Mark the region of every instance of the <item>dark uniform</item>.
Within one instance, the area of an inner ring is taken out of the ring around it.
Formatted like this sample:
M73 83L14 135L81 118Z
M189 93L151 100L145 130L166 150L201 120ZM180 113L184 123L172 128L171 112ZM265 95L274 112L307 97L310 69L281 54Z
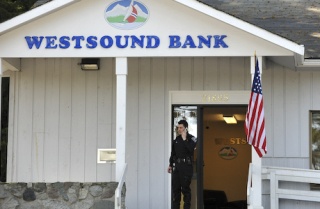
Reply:
M172 176L172 186L173 202L172 209L180 209L181 193L182 192L184 196L183 201L184 199L184 209L190 209L191 203L191 191L190 186L193 173L193 166L192 166L194 150L196 145L197 139L192 134L187 133L186 140L184 141L181 135L177 136L175 140L173 140L172 145L172 150L170 160L170 165L173 169Z

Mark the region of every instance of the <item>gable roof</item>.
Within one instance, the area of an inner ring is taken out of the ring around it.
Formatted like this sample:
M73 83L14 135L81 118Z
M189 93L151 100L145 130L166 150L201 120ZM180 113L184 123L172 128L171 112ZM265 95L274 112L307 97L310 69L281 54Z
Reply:
M242 30L252 34L258 37L266 40L270 42L292 51L296 53L296 54L303 55L304 53L304 47L293 42L280 36L274 34L268 31L251 24L242 20L238 18L236 18L228 14L215 9L205 4L202 4L195 0L174 0L184 5L199 11L221 21L231 25Z
M198 1L218 10L245 21L251 24L259 27L299 44L304 45L305 49L305 58L320 58L320 1L308 0L291 1L285 0L214 0L198 0Z
M53 12L63 8L68 5L82 0L55 0L45 4L48 1L41 1L44 5L41 6L41 4L38 5L38 2L34 3L39 6L40 6L31 10L25 13L15 17L0 24L0 35L1 35L18 27L34 20L40 18Z
M283 48L299 55L304 55L304 47L297 44L284 38L279 36L260 28L234 17L217 10L213 8L203 4L198 1L194 0L174 0L182 4L198 11L230 25L236 28L240 29L257 37L265 40ZM70 4L81 1L82 0L54 0L17 17L10 20L1 24L0 25L0 35L19 27L32 21L40 18L63 8ZM38 3L43 3L47 1L38 1Z
M210 0L198 0L198 1L218 10L231 15L242 20L285 38L305 47L305 58L314 58L312 59L320 58L320 1L301 0L299 1L275 0L218 0L214 1ZM35 4L36 7L52 0L38 0Z

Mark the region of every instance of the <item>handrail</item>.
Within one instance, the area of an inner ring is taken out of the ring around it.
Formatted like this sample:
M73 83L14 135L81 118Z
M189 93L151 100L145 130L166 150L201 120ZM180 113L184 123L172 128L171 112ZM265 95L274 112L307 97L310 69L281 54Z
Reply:
M247 189L247 204L250 205L251 203L251 195L252 191L251 193L252 187L251 188L252 182L252 163L249 164L248 174Z
M292 188L288 189L279 186L279 182L283 181L288 182L296 182L309 184L313 183L318 184L320 183L320 171L318 170L303 169L291 168L269 167L262 167L262 179L270 180L270 207L274 209L279 209L279 199L287 199L307 201L320 202L320 193L319 191L300 189L299 188L295 189Z
M123 171L119 182L118 181L118 185L115 191L115 209L121 209L121 205L122 201L121 200L121 196L122 190L126 175L127 169L127 163L125 163Z

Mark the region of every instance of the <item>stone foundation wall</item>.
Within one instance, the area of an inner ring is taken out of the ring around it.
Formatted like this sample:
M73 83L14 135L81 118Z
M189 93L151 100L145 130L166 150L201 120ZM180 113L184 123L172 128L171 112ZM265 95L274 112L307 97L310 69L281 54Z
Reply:
M114 195L118 183L114 182L104 183L79 183L69 182L63 183L57 182L59 183L35 183L31 184L23 183L0 183L0 209L114 209ZM125 186L122 195L124 201ZM124 202L123 207L124 209Z

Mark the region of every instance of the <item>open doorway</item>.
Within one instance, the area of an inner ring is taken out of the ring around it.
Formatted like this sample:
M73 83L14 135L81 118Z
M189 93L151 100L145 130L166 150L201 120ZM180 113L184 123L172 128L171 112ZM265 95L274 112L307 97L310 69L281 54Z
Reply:
M181 106L180 105L178 106L173 106L172 127L173 132L172 135L172 139L176 138L178 134L177 129L177 125L180 120L186 120L188 124L188 132L192 135L196 137L198 137L198 127L199 129L198 122L199 118L198 117L198 107L196 106L189 106L185 105ZM192 175L190 187L191 191L191 208L197 208L197 196L198 190L197 188L199 183L198 181L197 160L197 152L198 146L196 146L192 160L193 170L193 175ZM183 193L181 197L180 209L183 209L184 204L183 201Z
M246 190L248 170L249 163L251 162L251 147L247 144L244 129L244 123L247 106L232 105L212 106L193 105L189 106L185 105L178 105L172 107L172 131L173 129L172 138L176 138L175 126L179 120L184 119L188 121L191 134L198 137L198 141L193 160L194 168L194 173L191 183L192 199L191 203L193 209L209 209L213 208L218 209L222 208L235 209L239 209L246 208ZM222 116L233 116L236 120L236 124L227 124ZM181 207L183 206L183 201Z
M245 116L247 108L246 106L223 105L225 106L209 106L203 108L203 151L202 149L204 163L203 172L203 193L204 209L215 208L222 208L239 209L246 208L246 189L249 163L251 162L251 147L247 144L244 129ZM227 123L223 117L227 117L235 121L231 123Z

